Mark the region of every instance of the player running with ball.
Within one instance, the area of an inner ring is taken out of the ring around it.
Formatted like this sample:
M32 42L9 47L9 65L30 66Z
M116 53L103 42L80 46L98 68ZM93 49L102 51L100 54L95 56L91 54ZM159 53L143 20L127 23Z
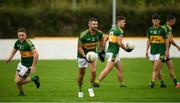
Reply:
M89 19L89 24L88 22L89 29L85 30L86 31L81 32L78 42L78 58L77 56L79 70L78 77L78 84L79 88L78 97L83 97L82 84L83 86L83 79L85 75L85 71L89 64L90 74L90 88L88 90L90 98L95 96L93 91L92 86L96 77L96 61L92 62L88 61L87 57L86 59L86 54L91 51L95 52L97 51L97 47L99 44L99 56L101 61L104 61L104 53L103 46L104 48L103 39L103 32L102 32L96 28L98 28L98 23L97 19L93 18Z
M113 68L115 66L117 70L118 75L117 75L120 85L120 87L125 87L127 86L123 83L122 74L122 64L120 62L119 47L120 47L126 51L129 52L133 50L131 48L131 50L126 48L123 42L123 36L124 32L123 30L125 26L125 18L121 16L117 16L116 20L116 24L117 24L115 27L111 28L109 32L109 36L107 36L106 41L109 40L109 44L106 55L108 60L107 59L107 64L106 66L100 74L97 80L95 81L93 86L95 87L99 87L100 86L100 82L108 75Z

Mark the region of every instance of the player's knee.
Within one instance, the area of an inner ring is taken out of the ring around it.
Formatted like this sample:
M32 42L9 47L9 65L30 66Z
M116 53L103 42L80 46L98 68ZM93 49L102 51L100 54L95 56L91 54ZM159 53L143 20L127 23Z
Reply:
M22 79L18 76L16 76L15 81L16 84L22 84Z
M79 82L83 81L83 77L81 77L78 79L78 83Z
M78 79L78 83L79 82L83 81L84 75L80 75Z
M159 72L159 68L158 67L154 67L153 71L158 72Z
M21 80L15 79L15 83L17 84L21 84L23 82L19 81Z
M79 74L79 80L83 79L83 78L85 74L85 72L84 71L80 71Z
M85 71L83 69L81 72L80 70L80 75L84 76L85 75Z
M96 74L96 70L92 70L91 73L92 74Z
M95 77L96 75L96 71L92 71L91 74L91 76Z
M163 67L163 65L160 65L160 69L164 68Z
M118 68L118 72L123 72L123 69L122 68Z
M108 67L106 67L105 70L105 72L110 72L112 68Z

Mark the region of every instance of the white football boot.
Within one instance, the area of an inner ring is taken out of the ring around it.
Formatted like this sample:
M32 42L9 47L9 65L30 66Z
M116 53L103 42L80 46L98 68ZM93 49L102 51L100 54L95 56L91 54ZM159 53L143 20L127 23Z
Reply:
M78 97L81 98L83 97L83 92L78 92Z
M89 95L90 97L94 97L95 96L94 92L92 88L90 88L88 89Z

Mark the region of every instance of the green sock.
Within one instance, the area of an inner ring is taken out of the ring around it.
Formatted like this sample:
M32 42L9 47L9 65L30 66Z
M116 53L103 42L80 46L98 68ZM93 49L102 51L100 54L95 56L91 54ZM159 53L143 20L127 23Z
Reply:
M37 73L31 73L30 76L31 77L37 76Z
M99 84L100 82L100 80L98 78L95 82Z
M79 92L82 92L82 87L79 87Z
M124 82L122 81L118 81L121 83L119 84L124 84Z
M37 73L30 73L29 77L30 77L32 81L36 79L35 76L37 76Z
M20 94L24 94L23 90L20 90L19 92Z
M30 75L32 81L35 81L37 77L36 76L38 75L33 74L35 75L31 74L33 75Z
M94 87L93 86L93 83L90 83L90 88Z
M153 80L150 82L154 85L155 84L155 80Z
M176 77L174 80L173 78L173 81L175 84L176 85L178 81L177 81Z
M126 84L122 81L120 81L120 86L122 87L126 87Z
M164 80L160 80L160 83L163 84L164 84Z

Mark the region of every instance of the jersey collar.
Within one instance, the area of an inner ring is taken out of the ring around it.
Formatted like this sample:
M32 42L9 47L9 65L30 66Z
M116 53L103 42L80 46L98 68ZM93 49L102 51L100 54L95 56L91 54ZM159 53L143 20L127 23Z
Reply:
M26 40L26 39L23 41L18 40L20 41L20 43L24 43Z
M156 29L160 27L160 25L156 27L154 26L152 27L155 29Z
M92 35L96 35L97 31L96 29L95 34L92 34L88 28L88 30L89 34Z
M170 29L172 29L172 27L167 24L169 23L166 23L167 27Z
M117 28L122 32L123 32L123 30L120 26L116 25Z

